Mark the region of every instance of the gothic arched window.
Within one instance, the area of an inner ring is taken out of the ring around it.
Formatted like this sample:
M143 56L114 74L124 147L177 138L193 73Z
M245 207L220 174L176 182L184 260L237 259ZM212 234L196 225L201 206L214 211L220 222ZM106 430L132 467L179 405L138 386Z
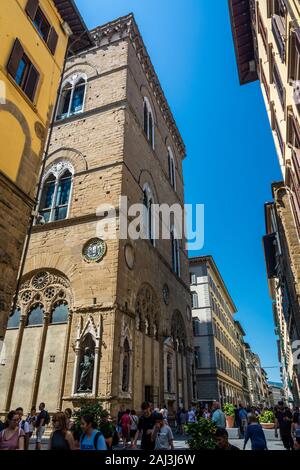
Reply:
M45 180L43 185L40 199L38 223L42 224L45 223L66 219L68 215L69 206L73 174L73 169L71 165L61 162L54 165L48 170L49 175Z
M29 312L28 316L26 326L30 326L41 325L43 324L43 318L44 314L43 307L41 304L36 306Z
M8 329L17 328L19 327L21 311L19 308L16 308L14 312L10 314L8 321L7 328Z
M82 112L84 107L84 103L86 87L86 78L75 76L64 85L61 92L58 110L56 118L58 120L62 120L71 116Z
M152 109L149 100L145 96L144 101L144 130L147 138L153 149L154 149L154 140L155 142L154 135L154 121Z
M172 356L173 355L169 354L167 356L167 389L168 393L171 393L172 391Z
M128 392L129 390L130 367L130 349L128 339L126 338L124 342L123 364L122 383L122 391L124 392Z
M145 333L146 335L150 335L150 322L148 317L145 317Z
M68 305L65 303L60 303L55 306L52 312L51 318L51 322L52 324L61 323L66 323L68 320Z
M180 274L180 252L179 239L177 238L176 237L174 229L172 229L171 232L171 241L172 261L172 267L174 272L179 276Z
M169 175L169 179L172 186L176 191L176 176L175 163L173 153L170 147L168 147L168 161Z
M154 225L153 200L153 196L151 191L147 183L144 187L143 194L143 203L145 208L144 221L144 230L143 230L145 238L149 240L153 246L154 244Z

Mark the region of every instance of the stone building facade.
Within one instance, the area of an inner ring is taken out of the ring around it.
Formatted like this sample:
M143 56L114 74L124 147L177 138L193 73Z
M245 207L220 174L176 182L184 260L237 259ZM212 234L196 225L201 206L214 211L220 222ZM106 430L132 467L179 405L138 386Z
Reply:
M292 323L296 324L300 322L299 309L300 247L300 112L299 82L300 78L300 6L298 0L229 0L229 6L239 77L241 85L259 80L269 120L280 167L286 192L286 203L290 207L289 215L282 224L285 232L286 247L284 264L291 266L290 271L294 278L289 287L291 297L296 289L298 307L290 312L293 317ZM299 328L296 337L290 336L289 341L300 340ZM291 388L297 389L298 385L294 383ZM290 327L287 323L286 327L289 332ZM298 374L298 384L300 379Z
M166 403L171 412L182 403L186 408L192 399L193 340L188 265L185 240L177 240L171 225L169 239L154 239L151 205L155 203L178 204L183 207L184 195L182 161L185 156L185 148L161 88L133 16L129 15L91 31L96 46L70 59L67 65L57 117L43 180L38 219L31 240L16 312L11 317L0 363L0 408L2 412L21 404L27 410L42 399L50 412L69 406L78 407L82 400L98 400L115 415L120 404L138 409L145 398L158 407ZM120 206L120 196L128 196L128 207L137 203L143 204L147 236L137 240L121 237L122 219L132 223L133 217L127 215ZM106 239L101 230L105 220L116 227L116 237ZM106 216L111 207L115 208L115 214Z
M275 332L278 337L278 345L279 361L281 365L282 388L284 392L285 401L299 404L300 390L299 378L300 374L300 366L294 361L294 354L297 350L297 342L300 335L299 283L299 279L290 258L290 247L293 242L297 242L297 232L293 222L293 218L289 195L286 187L282 181L272 185L274 202L265 203L265 212L266 234L264 238L265 255L270 295L273 301L273 311L275 327Z
M36 201L36 188L41 168L44 145L54 109L68 45L72 44L74 50L79 51L92 44L88 31L77 9L71 0L66 0L63 5L59 0L9 0L1 3L0 34L1 47L0 56L0 215L0 227L0 352L3 344L9 314L18 281L18 273L22 259L23 250ZM73 36L77 37L75 45Z
M195 362L196 392L198 401L209 402L216 400L222 403L239 403L244 401L243 383L240 367L240 352L236 326L233 317L236 312L236 308L218 269L211 255L200 257L190 258L190 276L192 300L192 309L194 332Z

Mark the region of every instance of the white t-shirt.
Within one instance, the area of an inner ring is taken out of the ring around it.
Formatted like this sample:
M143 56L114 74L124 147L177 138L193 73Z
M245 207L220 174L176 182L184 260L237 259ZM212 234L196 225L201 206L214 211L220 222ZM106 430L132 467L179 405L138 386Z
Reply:
M196 422L196 416L194 410L190 410L188 413L188 421L189 423L193 423Z
M168 450L170 449L170 443L169 445L170 440L173 440L173 434L171 429L168 425L164 424L156 436L155 445L155 450L165 449Z

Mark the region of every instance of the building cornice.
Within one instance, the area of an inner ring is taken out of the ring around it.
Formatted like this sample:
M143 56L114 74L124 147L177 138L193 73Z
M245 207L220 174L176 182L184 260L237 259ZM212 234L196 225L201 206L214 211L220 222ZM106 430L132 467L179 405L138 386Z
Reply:
M184 143L176 124L173 116L148 53L137 25L133 13L91 30L91 35L97 47L102 47L125 38L129 39L136 53L136 55L146 75L149 85L152 90L159 108L163 116L182 159L186 157L186 151Z

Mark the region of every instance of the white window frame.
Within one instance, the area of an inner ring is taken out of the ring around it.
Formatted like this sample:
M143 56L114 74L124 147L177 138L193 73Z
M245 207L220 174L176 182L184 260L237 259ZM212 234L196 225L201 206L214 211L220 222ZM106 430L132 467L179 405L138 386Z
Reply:
M197 292L193 291L191 292L192 296L192 308L194 309L199 308L199 298Z
M40 210L44 211L40 207L45 184L49 176L53 175L55 179L55 189L53 195L52 204L51 204L49 221L46 223L49 223L61 220L65 220L69 218L70 209L72 197L73 188L74 172L74 168L69 161L65 160L61 160L52 164L43 176L41 188L38 201L38 214L41 215ZM56 201L59 184L61 179L66 171L69 171L71 174L71 182L69 198L68 203L67 213L65 219L55 220L54 216L56 207Z
M85 108L86 95L87 91L87 75L82 73L75 73L69 78L64 81L61 88L59 99L59 105L56 112L55 121L59 122L70 117L83 113ZM83 99L82 110L71 113L71 109L73 101L74 93L75 89L77 85L80 80L84 80L85 82L84 89L85 87ZM68 111L63 117L59 119L59 111L61 106L62 94L65 88L69 84L71 91L70 100L69 104Z
M155 149L155 125L154 114L149 100L145 95L143 103L143 114L144 112L144 107L146 103L147 113L147 131L146 133L147 139L150 143L153 150ZM152 143L150 140L150 115L151 113L152 121ZM144 119L144 114L143 116L143 121Z

